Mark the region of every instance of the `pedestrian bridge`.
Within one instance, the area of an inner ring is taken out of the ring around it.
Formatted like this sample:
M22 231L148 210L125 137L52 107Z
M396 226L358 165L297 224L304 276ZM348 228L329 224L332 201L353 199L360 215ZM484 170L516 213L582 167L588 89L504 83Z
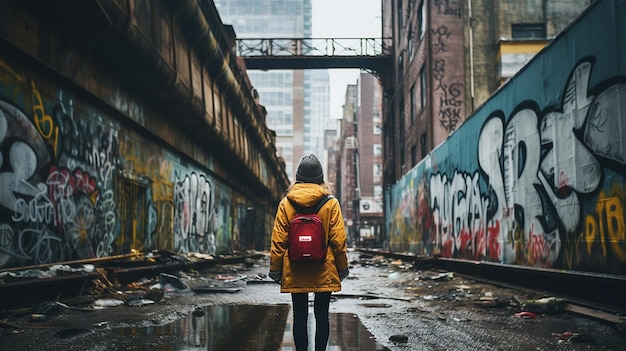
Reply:
M391 39L381 38L277 38L273 39L261 38L243 38L236 40L237 55L244 58L247 69L271 70L276 69L318 69L341 68L358 68L375 71L379 74L391 66Z

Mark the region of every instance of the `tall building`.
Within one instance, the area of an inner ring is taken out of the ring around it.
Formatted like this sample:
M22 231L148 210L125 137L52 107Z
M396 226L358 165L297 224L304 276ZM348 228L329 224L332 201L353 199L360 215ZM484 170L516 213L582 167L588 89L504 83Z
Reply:
M356 85L348 85L346 91L343 118L341 122L340 155L341 162L340 179L341 189L339 194L343 207L350 243L359 246L368 246L377 245L381 242L383 225L382 186L383 167L382 152L382 88L377 78L366 72L361 72Z
M305 119L305 124L304 149L305 153L313 153L317 154L324 168L324 174L328 174L330 160L327 155L325 136L328 130L336 129L336 120L334 120L335 124L329 125L331 121L330 114L330 83L328 70L311 70L311 95L310 99L311 103L310 114L310 118Z
M281 70L259 71L249 70L248 74L252 83L259 95L259 102L267 109L267 126L276 132L276 143L279 155L284 159L288 176L293 180L298 161L303 154L313 152L323 159L324 149L324 124L321 119L329 115L329 81L328 72L318 72L310 70ZM231 24L239 39L312 38L312 9L311 0L214 0L215 5L224 23Z

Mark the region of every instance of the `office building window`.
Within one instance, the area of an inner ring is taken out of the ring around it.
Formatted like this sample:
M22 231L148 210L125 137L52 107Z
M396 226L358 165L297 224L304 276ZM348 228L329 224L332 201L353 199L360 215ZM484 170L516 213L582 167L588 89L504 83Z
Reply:
M380 164L374 164L373 167L373 173L374 177L381 177L382 175L382 165Z
M373 155L376 156L381 156L382 154L382 144L374 144L373 147Z
M382 134L382 124L379 112L374 112L373 115L373 134L378 135Z

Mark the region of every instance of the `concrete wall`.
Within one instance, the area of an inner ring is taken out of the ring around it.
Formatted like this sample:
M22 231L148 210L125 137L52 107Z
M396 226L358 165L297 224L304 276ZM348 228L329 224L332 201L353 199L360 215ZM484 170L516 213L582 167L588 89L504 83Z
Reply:
M267 248L278 197L266 192L283 193L275 185L286 179L283 164L282 176L274 174L278 169L265 154L273 154L257 144L243 122L251 117L232 107L233 95L245 93L218 84L233 68L225 65L214 73L199 63L198 54L181 31L172 28L172 16L160 2L126 1L134 17L121 27L129 28L128 33L114 34L113 20L98 27L96 15L72 16L81 11L99 11L93 2L80 2L70 9L35 1L9 1L0 6L0 138L0 269L127 254L133 249L142 252L163 249L184 253L193 252L212 254L230 253L239 250ZM140 50L126 39L148 25L142 19L161 23L161 35L144 36L153 40L145 52L159 58L159 49L180 79L176 85L149 68L153 63L132 54L130 50ZM183 96L192 96L193 103L200 101L200 114ZM252 165L253 171L242 169L239 157ZM110 16L117 3L104 1ZM91 22L79 31L80 18L89 18ZM176 61L164 47L167 43L179 57ZM176 33L176 39L160 40L171 32ZM117 51L124 42L128 51ZM266 132L259 126L258 133Z
M602 0L592 5L577 22L560 35L479 109L450 137L392 187L386 199L388 246L393 251L550 268L619 274L626 274L626 95L626 26L622 20L626 15L626 0Z

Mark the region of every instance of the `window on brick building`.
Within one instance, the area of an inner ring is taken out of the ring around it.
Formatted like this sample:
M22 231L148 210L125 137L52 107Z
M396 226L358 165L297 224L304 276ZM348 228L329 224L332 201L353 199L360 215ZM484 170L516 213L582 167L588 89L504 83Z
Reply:
M381 156L382 154L382 144L374 144L373 147L373 155L376 156Z
M373 134L378 135L382 134L382 124L379 112L374 112L373 115Z
M526 23L520 24L512 24L512 39L517 40L540 39L546 39L547 35L545 23L534 23L530 24Z

